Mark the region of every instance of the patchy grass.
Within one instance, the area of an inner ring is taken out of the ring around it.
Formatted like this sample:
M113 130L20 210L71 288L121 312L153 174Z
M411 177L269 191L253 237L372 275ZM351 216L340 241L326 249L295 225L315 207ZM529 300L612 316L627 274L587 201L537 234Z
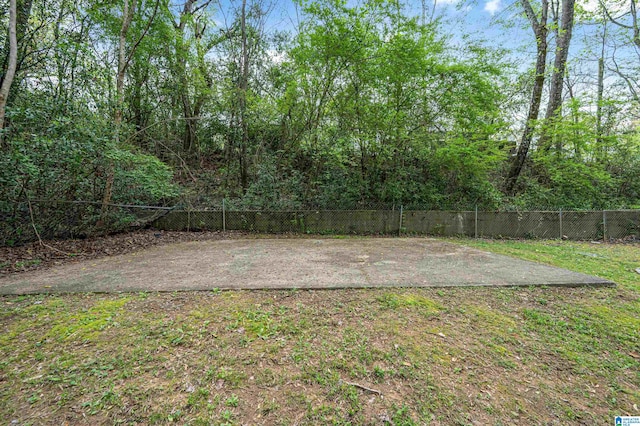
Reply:
M640 275L634 270L640 266L640 244L607 244L578 242L522 240L518 241L498 240L449 240L481 249L543 263L601 277L612 281L629 290L640 292Z
M612 424L614 415L640 415L640 276L633 270L640 266L640 246L602 245L563 242L461 241L467 245L601 276L619 283L617 288L579 289L536 288L514 289L388 289L370 290L193 292L166 294L11 296L0 298L0 419L21 424L326 424L462 425L481 424Z

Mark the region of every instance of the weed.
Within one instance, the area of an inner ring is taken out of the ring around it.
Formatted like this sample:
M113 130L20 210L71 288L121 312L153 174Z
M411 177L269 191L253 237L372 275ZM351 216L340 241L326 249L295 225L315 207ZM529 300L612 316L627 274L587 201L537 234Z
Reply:
M265 400L262 405L261 411L263 415L266 415L270 413L275 412L280 408L280 406L276 401L276 400L272 398L271 400Z
M379 380L383 380L385 376L386 373L385 370L378 366L374 366L374 368L373 372L375 377Z
M231 396L226 399L225 404L226 405L230 407L237 407L239 403L239 399L237 395L233 394Z
M15 263L15 268L18 269L22 269L31 266L41 265L42 261L41 259L27 259L29 260L19 261ZM0 268L3 267L5 266L0 266Z

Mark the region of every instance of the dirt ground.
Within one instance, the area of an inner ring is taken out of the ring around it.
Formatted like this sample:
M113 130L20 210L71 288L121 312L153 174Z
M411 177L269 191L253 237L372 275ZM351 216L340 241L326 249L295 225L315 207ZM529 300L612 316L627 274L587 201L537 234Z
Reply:
M64 264L130 253L153 247L182 242L259 237L255 235L240 231L229 231L225 232L215 231L186 232L174 231L164 231L152 229L146 229L114 234L97 236L80 239L46 240L42 242L34 242L20 246L12 247L0 247L0 276L10 274L26 272L41 269L46 269ZM291 237L290 235L282 234L277 237Z
M18 274L7 274L0 278L0 294L52 293L63 292L117 292L231 289L255 289L399 287L506 286L548 285L553 286L607 285L613 284L606 280L558 268L486 252L460 245L429 238L396 238L390 239L355 237L351 238L265 239L213 239L165 245L109 257L86 260Z

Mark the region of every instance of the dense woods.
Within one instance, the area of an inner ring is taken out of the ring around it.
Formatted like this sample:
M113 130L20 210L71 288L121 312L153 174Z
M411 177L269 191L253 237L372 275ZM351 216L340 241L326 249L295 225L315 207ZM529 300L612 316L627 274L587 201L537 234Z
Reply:
M590 8L570 0L521 0L509 6L510 19L529 36L526 53L512 45L497 47L464 33L463 25L455 29L427 5L418 11L397 1L364 0L356 4L339 0L319 0L294 4L249 0L232 2L145 0L94 1L44 0L1 0L0 65L1 69L0 122L0 203L8 204L28 200L80 200L110 203L169 205L180 203L205 206L225 197L246 208L281 209L307 206L348 208L371 203L433 209L465 209L477 205L484 209L595 208L637 208L640 202L640 159L639 110L640 40L635 0L606 3ZM282 9L296 19L283 19Z

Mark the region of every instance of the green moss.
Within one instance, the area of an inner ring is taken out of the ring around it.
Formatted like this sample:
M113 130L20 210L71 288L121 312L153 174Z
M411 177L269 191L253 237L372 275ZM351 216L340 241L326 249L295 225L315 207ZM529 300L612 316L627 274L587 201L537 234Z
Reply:
M402 307L407 307L414 308L427 317L437 315L446 309L440 304L433 300L421 295L413 293L398 293L388 292L378 297L378 301L385 307L391 309L396 309Z
M54 323L45 337L53 339L58 341L73 338L77 340L84 340L88 341L95 340L103 330L115 324L115 317L121 309L130 299L127 296L114 300L99 300L91 308L77 312L65 312L65 314L59 315L58 320Z
M506 315L484 306L470 305L466 305L465 308L466 313L475 315L477 321L481 321L484 327L490 326L490 327L502 330L507 330L516 327L516 324L514 320L511 316Z

